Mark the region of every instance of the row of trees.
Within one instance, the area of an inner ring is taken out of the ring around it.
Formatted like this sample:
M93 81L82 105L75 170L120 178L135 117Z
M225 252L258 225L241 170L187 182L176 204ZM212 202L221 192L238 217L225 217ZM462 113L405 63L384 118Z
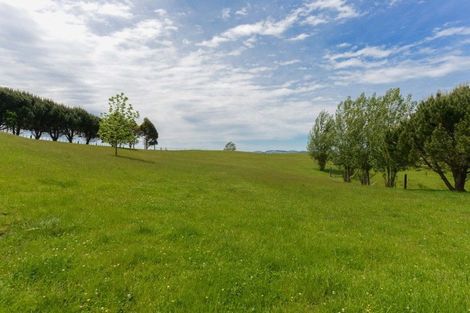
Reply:
M20 135L21 131L30 131L32 136L38 140L47 133L53 141L57 141L63 135L71 144L75 138L82 137L88 145L93 140L98 138L107 143L111 144L116 149L124 144L134 147L140 137L143 138L145 149L158 144L158 132L153 124L148 118L144 118L143 123L139 126L136 121L139 115L128 102L128 98L122 93L109 99L109 111L100 118L79 107L69 107L55 102L49 99L39 97L26 92L3 87L0 87L0 129L11 131L14 135Z
M93 139L97 137L99 126L99 118L78 107L68 107L64 105L56 103L52 100L39 97L26 92L0 87L0 129L5 129L10 131L16 135L20 135L22 130L31 131L32 136L38 140L46 133L50 136L53 141L57 141L62 135L66 137L69 142L73 142L74 138L80 136L84 138L87 144Z
M404 97L398 89L391 89L383 96L373 95L369 97L362 93L357 99L348 98L339 104L334 115L323 111L317 117L309 137L308 150L311 156L318 161L321 170L325 169L326 164L330 161L342 169L344 182L350 182L356 176L364 186L370 184L371 171L382 173L387 187L395 187L397 173L411 166L425 165L437 173L451 191L464 191L470 168L470 85L456 87L451 93L439 93L419 103L413 102L410 96ZM453 181L447 176L450 171Z

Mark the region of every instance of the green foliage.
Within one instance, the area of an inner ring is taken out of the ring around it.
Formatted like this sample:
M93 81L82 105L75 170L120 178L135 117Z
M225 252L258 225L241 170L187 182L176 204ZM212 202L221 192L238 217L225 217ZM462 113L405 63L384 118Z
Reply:
M64 133L69 143L72 143L75 136L79 134L80 132L82 116L86 114L86 111L80 108L66 108L64 111Z
M99 126L100 120L99 118L89 113L85 112L83 112L81 119L80 127L80 131L83 138L85 138L86 144L89 144L91 140L92 140L98 137Z
M332 154L334 163L343 169L343 177L345 182L351 182L354 171L358 166L356 151L360 137L360 132L361 130L359 126L355 101L350 98L348 98L339 104L335 116L335 125L333 153Z
M147 118L144 118L144 120L139 129L141 134L144 138L144 146L146 150L150 147L148 146L154 146L158 145L158 139L159 135L157 130L153 123Z
M53 141L57 141L63 134L71 143L75 137L80 135L84 137L88 144L91 139L96 138L98 129L98 118L92 115L80 108L72 108L56 103L50 99L46 99L21 91L3 87L0 87L0 129L7 128L17 135L23 130L29 130L36 139L40 139L43 134L47 132Z
M234 143L231 141L227 143L224 147L224 151L236 151L236 147L235 143Z
M470 245L470 194L443 192L445 187L436 174L426 170L408 170L411 190L389 189L378 183L364 189L358 183L342 184L322 172L309 170L312 162L308 154L288 154L276 155L198 151L170 151L162 153L143 151L119 151L123 158L113 158L111 148L32 141L0 133L0 290L0 312L214 312L344 312L402 313L407 312L467 312L470 305L469 257ZM416 190L420 184L430 190Z
M31 113L33 117L30 120L27 128L30 129L36 140L39 140L44 132L46 131L46 127L48 114L48 107L44 101L38 101L34 98L32 101Z
M307 149L311 157L317 161L321 171L325 170L326 163L330 159L334 140L334 120L332 116L325 111L321 111L317 117L315 121L314 125L309 135L309 139Z
M50 100L46 102L49 107L46 125L45 126L49 135L53 141L57 141L60 137L66 130L66 108L64 105L56 104Z
M435 96L432 96L419 104L417 111L412 118L409 138L417 155L425 164L437 173L445 183L449 190L465 191L465 183L468 178L470 163L470 85L464 85L456 88L451 93L439 93ZM446 173L449 169L451 173L454 181L452 185Z
M376 99L368 112L371 132L370 133L372 152L372 161L375 170L383 173L386 187L395 187L397 173L406 169L409 165L410 146L405 139L407 129L405 125L408 121L414 109L415 105L410 95L405 98L400 94L400 89L389 89L384 96Z
M121 93L109 98L109 112L104 114L100 121L99 131L99 135L102 141L108 143L115 148L115 155L117 155L117 150L120 145L125 144L134 143L137 137L136 130L136 120L139 115L128 102L128 97L123 93Z
M409 119L414 107L411 96L404 98L401 94L399 89L390 89L385 95L379 97L375 95L368 97L364 94L355 99L349 98L339 104L334 119L334 136L330 143L331 159L338 166L342 168L344 181L351 182L353 176L357 175L362 185L370 185L371 179L371 169L384 174L386 187L394 187L396 183L396 177L398 172L406 169L409 163L410 146L404 135L406 129L404 125Z
M12 130L13 133L15 133L16 126L18 118L17 114L18 113L7 110L4 115L4 124L6 128Z
M32 117L31 110L31 95L25 92L21 92L6 88L0 88L0 102L2 102L2 105L0 105L0 110L3 110L0 114L0 123L2 123L3 128L8 128L14 135L19 135L22 129L25 129L25 126L27 126L28 122Z
M354 136L353 145L350 147L353 152L353 157L354 167L359 170L359 178L362 185L370 185L370 171L372 168L372 136L374 136L375 129L373 127L371 112L371 107L375 106L377 99L375 95L369 98L363 93L354 101L349 113L350 117L348 126L351 132Z

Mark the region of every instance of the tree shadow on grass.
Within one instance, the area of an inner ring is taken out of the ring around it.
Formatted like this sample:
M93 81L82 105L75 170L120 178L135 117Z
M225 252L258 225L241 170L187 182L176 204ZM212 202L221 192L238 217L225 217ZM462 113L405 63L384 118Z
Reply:
M149 164L155 164L155 162L154 161L146 160L141 159L127 156L118 155L115 157L119 158L126 159L134 161L136 161Z

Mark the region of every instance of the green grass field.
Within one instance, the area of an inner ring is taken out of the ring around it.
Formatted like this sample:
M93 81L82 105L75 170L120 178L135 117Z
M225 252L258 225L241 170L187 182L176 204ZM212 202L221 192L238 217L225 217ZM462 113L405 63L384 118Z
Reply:
M0 312L470 312L470 195L446 192L436 176L424 170L409 172L411 190L383 188L382 177L376 176L374 186L363 187L356 183L346 184L321 172L306 154L278 155L190 151L120 151L121 157L114 157L110 148L37 141L0 134Z

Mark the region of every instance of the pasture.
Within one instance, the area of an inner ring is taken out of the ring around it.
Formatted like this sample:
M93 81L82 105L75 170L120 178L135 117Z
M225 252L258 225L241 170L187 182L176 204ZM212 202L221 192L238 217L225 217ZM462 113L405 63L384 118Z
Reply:
M137 151L121 150L118 158L110 148L29 140L1 133L0 139L0 312L390 312L470 312L470 194L447 192L436 175L425 170L409 171L409 190L384 188L381 176L375 175L373 186L365 187L356 182L349 184L318 170L315 163L305 154L265 154L213 151Z

